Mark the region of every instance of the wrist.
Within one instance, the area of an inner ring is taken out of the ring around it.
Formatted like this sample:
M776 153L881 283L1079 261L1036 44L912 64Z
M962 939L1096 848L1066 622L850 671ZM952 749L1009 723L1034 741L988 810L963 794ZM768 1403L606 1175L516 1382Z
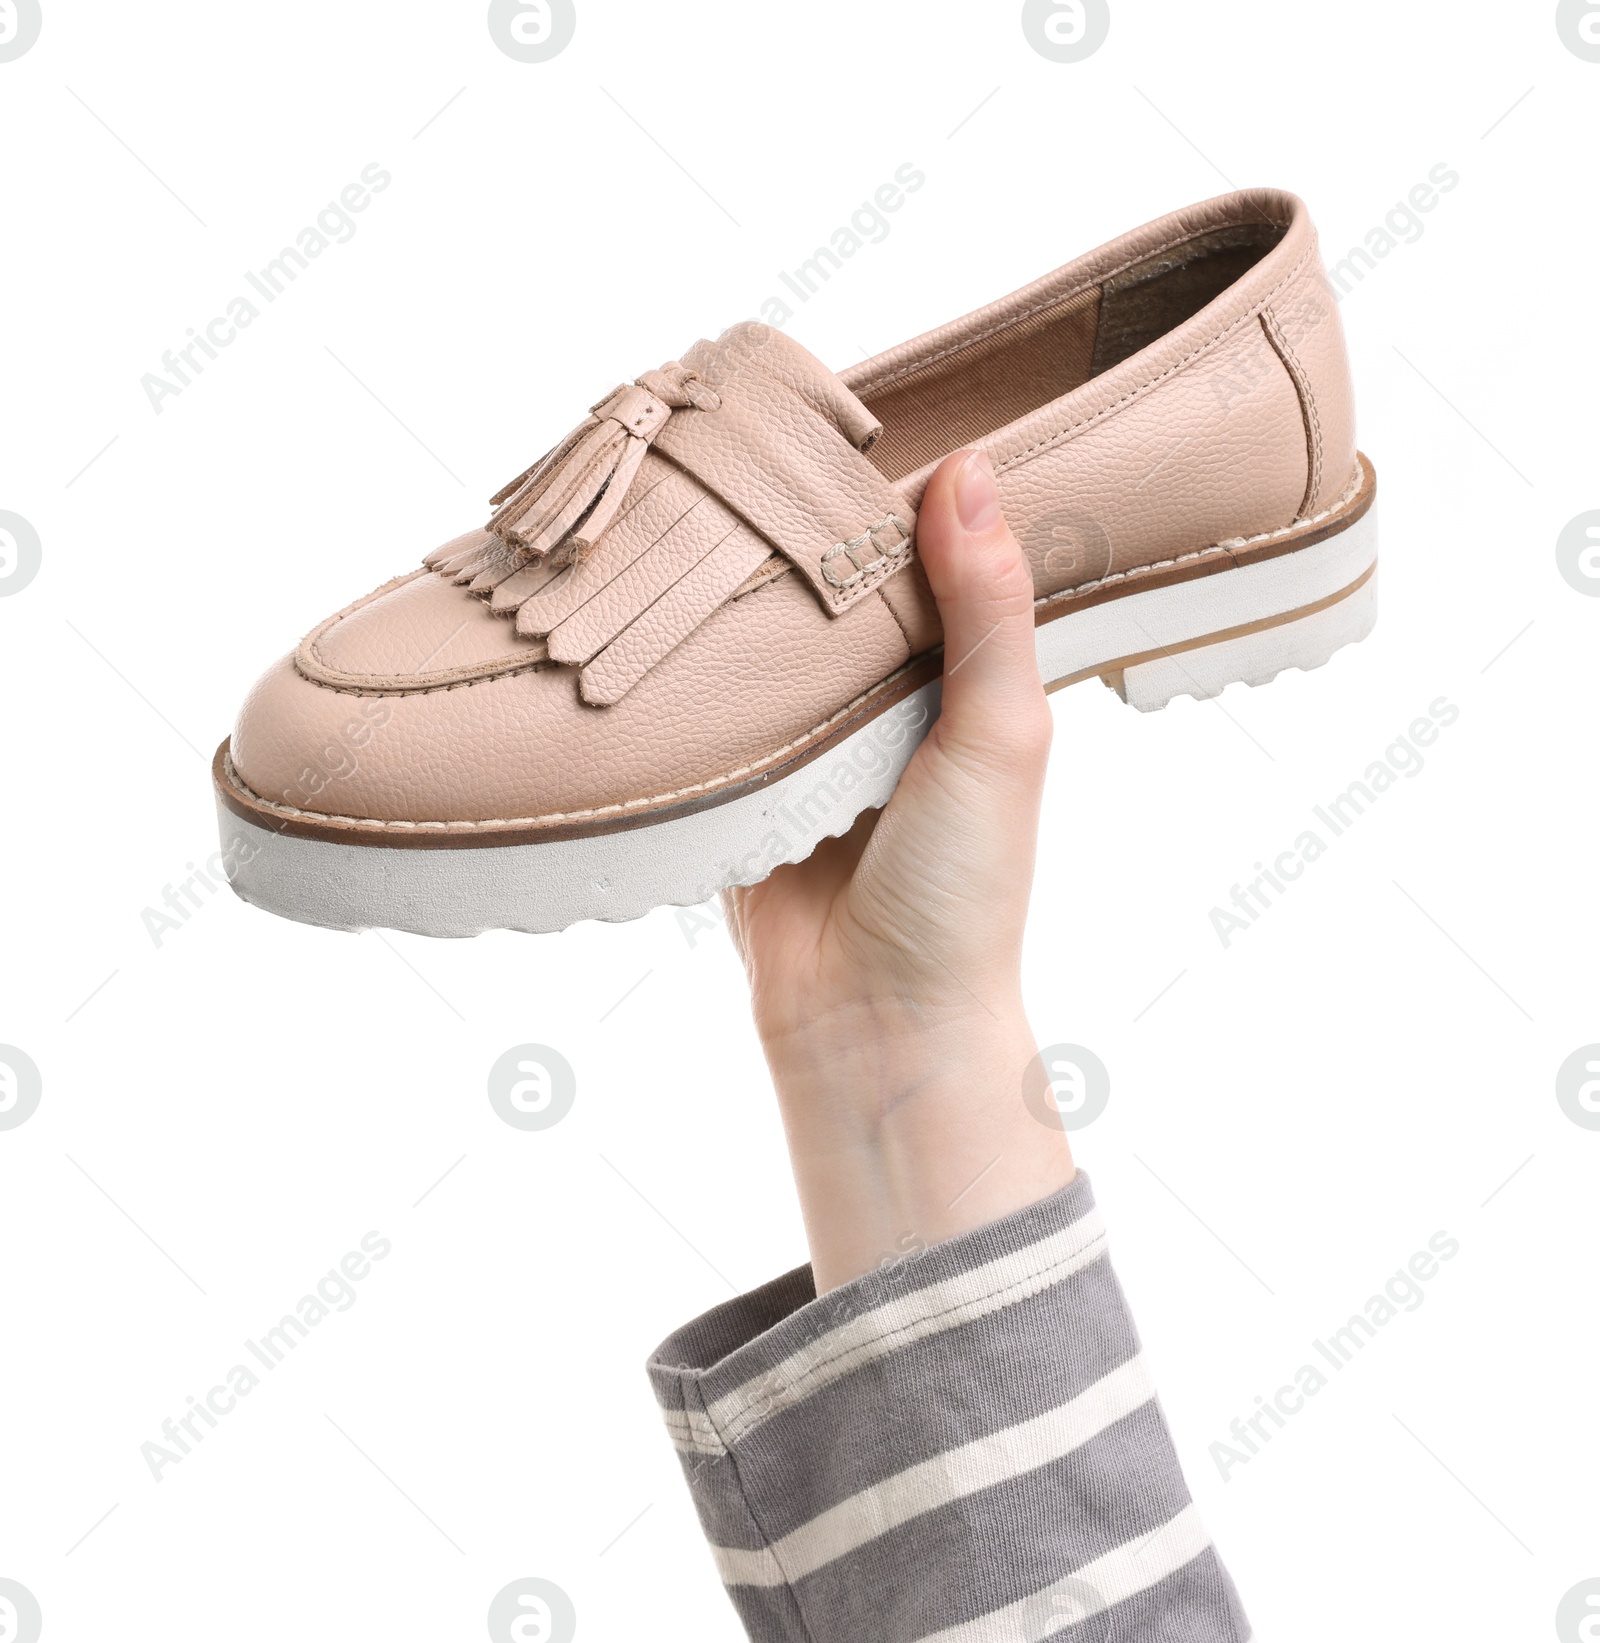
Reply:
M1037 1049L1019 998L1000 1008L932 1012L897 1001L852 1003L794 1030L765 1036L764 1042L782 1110L820 1293L886 1261L987 1224L1063 1188L1075 1174L1064 1131L1041 1122L1023 1099L1024 1074Z

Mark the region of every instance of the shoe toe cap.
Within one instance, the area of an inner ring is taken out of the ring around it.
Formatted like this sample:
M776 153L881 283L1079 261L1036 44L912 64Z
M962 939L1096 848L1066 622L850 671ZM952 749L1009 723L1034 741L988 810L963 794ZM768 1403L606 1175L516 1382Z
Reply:
M595 707L582 701L577 669L548 661L541 641L519 640L511 623L441 576L426 572L391 584L325 623L263 676L244 703L229 749L234 778L268 808L379 826L586 825L701 796L805 740L906 659L905 639L882 601L868 601L837 620L824 614L797 578L781 578L717 611L617 703Z

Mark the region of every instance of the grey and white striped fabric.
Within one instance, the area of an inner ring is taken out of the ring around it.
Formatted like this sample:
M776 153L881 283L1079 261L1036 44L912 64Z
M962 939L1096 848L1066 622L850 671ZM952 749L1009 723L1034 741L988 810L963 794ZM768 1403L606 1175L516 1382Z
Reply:
M715 1309L673 1335L654 1354L648 1369L725 1584L754 1643L1079 1643L1245 1643L1251 1634L1233 1587L1191 1503L1119 1284L1086 1176L1055 1196L959 1239L900 1257L818 1300L807 1267Z

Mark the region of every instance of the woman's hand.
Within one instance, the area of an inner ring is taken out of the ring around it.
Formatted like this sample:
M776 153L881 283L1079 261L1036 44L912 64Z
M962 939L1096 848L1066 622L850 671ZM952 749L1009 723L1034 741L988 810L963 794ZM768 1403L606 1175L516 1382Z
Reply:
M729 922L750 978L754 1013L782 1105L819 1294L903 1253L992 1221L1067 1185L1075 1172L1064 1134L1032 1117L1022 1098L1024 1074L1037 1049L1021 1003L1020 959L1052 721L1035 664L1032 578L1024 555L1003 519L988 455L970 451L947 458L930 481L917 518L918 551L940 610L946 639L942 712L883 811L864 814L849 833L755 886L726 892Z

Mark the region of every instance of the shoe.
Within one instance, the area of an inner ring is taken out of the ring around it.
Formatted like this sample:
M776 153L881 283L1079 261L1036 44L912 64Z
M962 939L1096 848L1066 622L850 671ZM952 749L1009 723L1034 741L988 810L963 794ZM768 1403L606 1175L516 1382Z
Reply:
M1290 194L1254 189L1200 204L1142 228L987 307L836 375L778 329L746 323L613 391L556 447L495 495L490 520L324 622L257 683L214 763L225 865L244 900L308 924L463 936L494 928L552 932L584 919L623 920L759 880L883 803L939 709L941 626L915 547L916 508L929 473L949 451L979 443L992 455L1005 510L1034 570L1039 670L1050 689L1098 676L1140 710L1321 664L1375 621L1375 473L1357 449L1343 332L1304 205Z

